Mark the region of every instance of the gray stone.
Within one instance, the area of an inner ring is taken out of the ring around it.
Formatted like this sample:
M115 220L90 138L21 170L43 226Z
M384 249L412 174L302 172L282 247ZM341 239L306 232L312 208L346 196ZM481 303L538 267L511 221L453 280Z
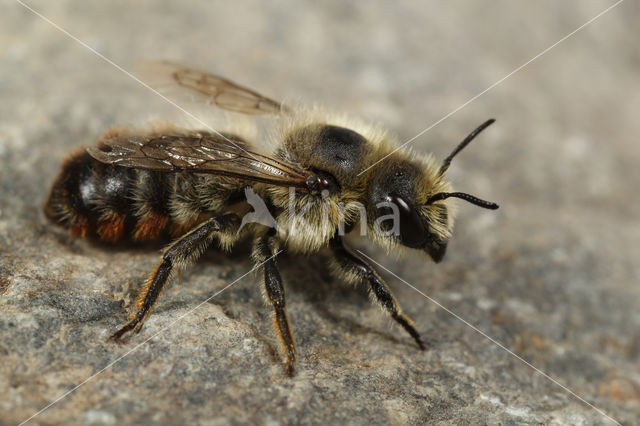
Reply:
M114 124L144 126L151 117L186 122L182 113L15 2L5 2L0 25L0 424L19 424L76 386L82 385L33 419L32 424L161 424L312 423L603 424L608 419L461 321L468 322L621 423L635 424L640 416L640 289L639 162L640 106L639 5L632 1L621 4L414 141L413 149L443 158L465 134L490 116L499 120L454 161L449 175L457 188L500 203L501 209L493 213L462 203L447 258L437 266L416 252L394 260L364 239L354 245L457 315L447 312L388 273L382 273L431 346L423 353L368 300L365 288L350 288L326 275L327 253L306 257L284 253L279 260L288 294L288 307L299 355L297 376L288 379L284 374L268 308L262 302L260 276L252 273L207 302L199 304L251 269L246 246L229 256L213 249L169 286L140 333L121 346L106 339L125 321L138 287L158 261L160 247L111 249L69 236L45 220L40 209L63 157L74 147L92 142ZM413 137L606 8L612 1L539 2L373 2L316 4L292 2L192 3L164 2L29 2L48 18L128 70L136 58L170 58L216 72L276 98L323 103L386 125L403 141ZM185 104L188 110L208 114L204 106Z

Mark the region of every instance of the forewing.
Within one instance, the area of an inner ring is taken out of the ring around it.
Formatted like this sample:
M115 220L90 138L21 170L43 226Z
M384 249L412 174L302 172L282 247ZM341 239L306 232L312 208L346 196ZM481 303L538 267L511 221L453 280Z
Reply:
M181 172L204 173L234 177L252 181L270 183L275 185L305 188L308 180L312 173L300 167L271 156L251 151L249 146L243 141L216 135L195 133L191 134L183 134L151 136L137 135L116 136L103 140L95 147L88 148L88 153L97 160L103 163L142 169L171 172Z
M168 61L158 61L150 62L139 63L138 68L145 79L149 79L151 85L158 87L162 90L175 86L200 98L206 102L227 110L248 114L279 114L287 110L281 103L264 96L248 88L239 85L229 80L210 73Z

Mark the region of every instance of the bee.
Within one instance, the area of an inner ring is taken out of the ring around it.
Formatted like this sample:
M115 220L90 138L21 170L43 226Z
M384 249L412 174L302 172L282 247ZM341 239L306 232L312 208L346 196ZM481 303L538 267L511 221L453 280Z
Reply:
M175 271L195 261L214 241L224 249L231 249L237 241L252 238L252 259L264 274L264 296L273 311L274 327L281 344L286 372L293 376L297 351L286 311L285 290L275 257L280 250L310 254L329 247L331 273L348 284L368 284L373 299L424 350L426 346L412 321L404 314L386 282L365 259L350 249L345 242L345 235L357 229L391 252L401 247L424 251L435 263L443 259L452 231L455 213L452 199L458 198L483 208L498 209L498 205L462 192L453 192L445 176L453 158L494 120L488 120L468 135L439 166L431 155L421 155L397 149L399 143L379 127L317 109L292 108L214 74L163 61L164 73L174 86L222 109L238 113L272 115L278 124L268 137L273 145L271 152L260 152L254 142L238 134L170 127L148 131L117 129L106 132L96 145L71 154L54 183L44 207L45 216L78 237L94 237L109 244L121 241L141 242L172 238L159 263L143 284L130 319L111 337L117 341L130 331L139 332L166 283ZM269 220L255 219L259 209Z

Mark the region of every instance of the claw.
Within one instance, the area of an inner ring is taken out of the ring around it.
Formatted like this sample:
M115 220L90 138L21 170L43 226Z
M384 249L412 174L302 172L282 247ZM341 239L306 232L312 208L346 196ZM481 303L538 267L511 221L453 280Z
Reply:
M133 330L135 334L139 334L142 328L144 323L143 322L139 322L134 328Z
M136 318L135 320L133 320L128 323L118 331L111 336L110 339L115 341L117 342L121 342L121 338L124 334L133 329L135 330L133 331L139 332L139 330L142 325Z
M423 350L423 351L427 349L427 346L422 339L423 338L417 337L415 340L421 350Z
M287 360L286 365L286 372L289 377L293 377L295 374L295 361L291 360Z
M285 362L286 366L285 366L287 374L289 377L293 377L295 373L295 354L292 350L288 350L287 353L286 361Z

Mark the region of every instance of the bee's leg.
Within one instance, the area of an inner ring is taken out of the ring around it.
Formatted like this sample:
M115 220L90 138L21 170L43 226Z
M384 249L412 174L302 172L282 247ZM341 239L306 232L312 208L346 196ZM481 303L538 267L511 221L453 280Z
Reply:
M236 215L230 214L217 218L209 219L174 242L165 250L162 261L148 278L143 289L140 293L136 304L137 312L127 324L114 334L111 338L117 340L129 331L133 330L137 332L141 329L144 320L152 308L168 279L174 267L183 267L195 261L199 256L210 244L216 235L232 235L237 231L240 221Z
M426 349L425 344L421 338L412 321L402 313L398 303L387 285L374 269L363 259L355 253L351 252L344 244L341 236L334 236L330 242L330 246L333 252L335 261L335 266L341 278L353 283L360 282L366 280L370 285L372 294L377 300L383 309L387 311L389 315L411 335L422 350Z
M292 376L294 372L295 362L295 345L285 308L285 293L280 274L278 270L270 243L273 239L272 235L257 238L254 247L253 256L256 262L263 265L266 294L267 300L274 306L274 325L285 354L285 361L287 373Z

